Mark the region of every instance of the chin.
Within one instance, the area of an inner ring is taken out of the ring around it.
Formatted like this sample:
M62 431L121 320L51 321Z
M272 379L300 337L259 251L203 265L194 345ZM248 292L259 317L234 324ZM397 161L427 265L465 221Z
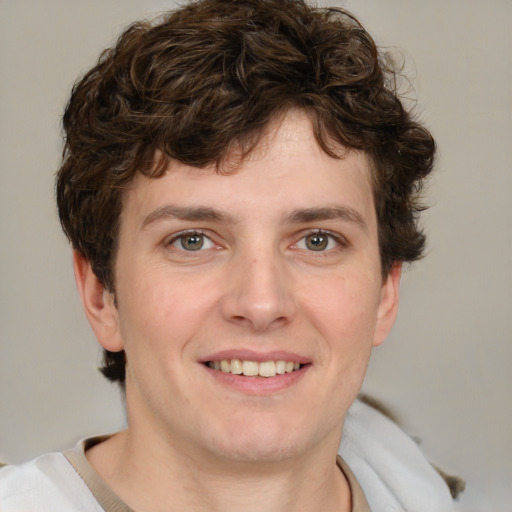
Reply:
M278 424L270 422L262 423L246 423L234 429L232 423L228 431L217 435L213 432L209 432L208 446L210 451L216 455L229 460L240 462L258 462L267 463L280 462L292 459L300 456L313 446L317 436L309 432L310 428L300 428L298 424L291 428L289 424Z
M245 440L242 442L232 442L226 445L213 442L210 448L216 455L228 460L239 462L247 462L274 463L292 459L301 455L305 450L305 443L291 443L284 440L280 442L268 442L266 439L255 439Z

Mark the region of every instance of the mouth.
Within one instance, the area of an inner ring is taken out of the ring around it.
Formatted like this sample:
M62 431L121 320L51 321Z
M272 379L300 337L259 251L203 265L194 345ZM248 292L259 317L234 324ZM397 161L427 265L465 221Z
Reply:
M250 360L230 359L223 359L214 361L206 361L205 363L210 369L221 372L230 374L251 377L263 377L268 378L295 372L301 369L304 365L296 361L272 360L259 362Z

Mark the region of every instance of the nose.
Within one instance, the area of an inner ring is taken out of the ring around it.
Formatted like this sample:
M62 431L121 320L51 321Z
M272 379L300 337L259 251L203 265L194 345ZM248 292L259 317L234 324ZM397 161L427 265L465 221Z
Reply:
M226 293L223 299L222 310L225 319L232 323L248 328L255 332L264 332L288 324L293 318L296 312L296 306L293 294L291 271L281 259L270 250L266 255L260 250L257 256L240 256L229 269Z

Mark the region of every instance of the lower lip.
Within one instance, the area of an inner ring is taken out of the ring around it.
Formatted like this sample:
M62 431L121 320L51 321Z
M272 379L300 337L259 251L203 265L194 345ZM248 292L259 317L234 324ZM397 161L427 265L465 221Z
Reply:
M240 392L248 395L261 396L267 396L281 392L291 387L300 381L307 373L311 365L307 364L292 372L278 375L272 377L250 376L237 375L212 369L203 364L204 369L218 382Z

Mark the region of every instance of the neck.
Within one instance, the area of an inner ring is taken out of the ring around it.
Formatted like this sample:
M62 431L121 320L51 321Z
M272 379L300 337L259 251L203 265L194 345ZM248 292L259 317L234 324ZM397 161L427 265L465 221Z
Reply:
M160 442L148 443L146 438L142 444L130 431L126 430L87 451L87 458L111 488L125 503L138 512L158 512L180 510L222 512L245 511L288 512L299 510L306 512L349 512L351 502L349 485L340 469L336 465L336 450L316 450L293 459L269 462L243 462L221 459L204 454L198 455L186 450L164 448Z

